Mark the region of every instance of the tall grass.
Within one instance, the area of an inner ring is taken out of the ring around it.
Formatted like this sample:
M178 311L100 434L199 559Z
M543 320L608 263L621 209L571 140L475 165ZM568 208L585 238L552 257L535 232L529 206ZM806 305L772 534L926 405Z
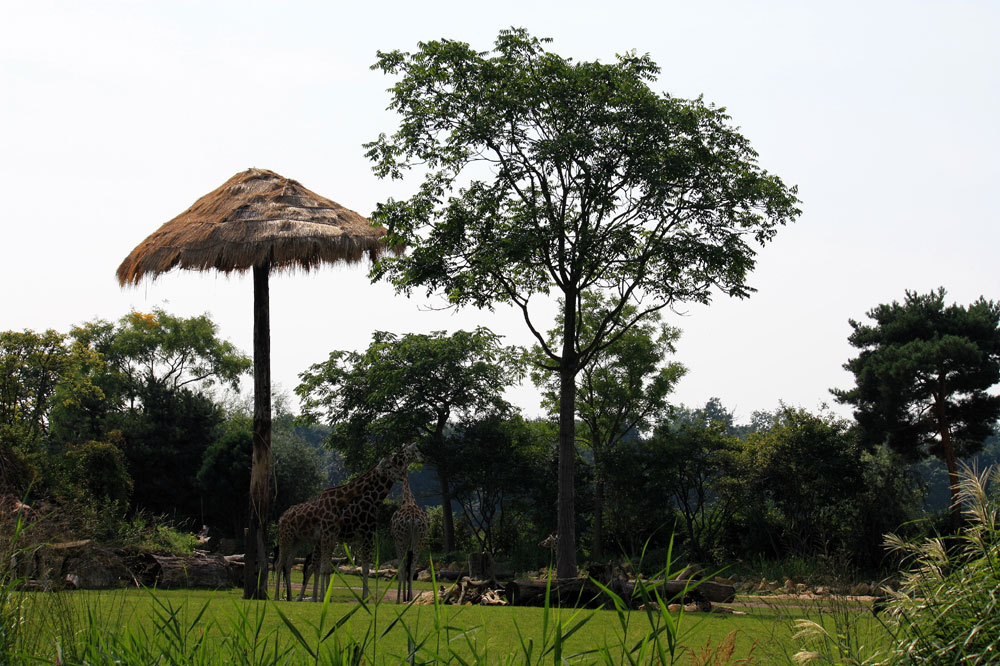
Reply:
M24 628L25 599L19 588L21 583L17 571L18 559L23 556L24 550L21 546L22 535L26 526L23 513L19 512L15 516L8 535L0 532L0 593L0 664L14 664L21 641Z
M887 613L891 627L898 639L886 662L894 664L1000 664L1000 549L1000 503L995 493L1000 482L1000 467L987 468L983 473L965 466L961 471L958 498L962 505L965 524L957 535L946 540L938 538L912 543L891 535L885 540L888 547L905 558L909 565L903 573L899 590L892 590Z
M1000 481L1000 468L994 467L981 472L962 467L958 496L965 522L957 535L911 541L888 534L884 545L903 560L899 589L886 589L888 596L882 625L890 638L881 646L875 641L865 642L850 621L834 619L832 625L810 619L798 620L796 637L805 647L793 656L796 664L821 663L860 665L937 665L959 664L975 666L1000 663L1000 528L1000 503L995 493Z

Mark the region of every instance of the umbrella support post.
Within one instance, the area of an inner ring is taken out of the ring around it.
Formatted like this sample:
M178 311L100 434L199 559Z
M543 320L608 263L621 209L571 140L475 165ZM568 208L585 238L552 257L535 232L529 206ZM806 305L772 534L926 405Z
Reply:
M250 524L248 528L245 561L244 599L267 599L268 577L268 550L265 543L268 535L268 512L270 465L271 423L270 343L269 334L269 293L268 276L271 265L253 266L254 296L254 406L253 429L253 453L250 486Z

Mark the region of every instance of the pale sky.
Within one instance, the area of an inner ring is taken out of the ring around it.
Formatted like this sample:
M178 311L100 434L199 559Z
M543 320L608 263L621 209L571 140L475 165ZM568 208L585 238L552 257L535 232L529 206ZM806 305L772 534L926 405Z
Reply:
M138 288L120 289L113 273L124 257L152 231L239 171L252 167L271 169L366 216L387 196L407 196L418 182L381 182L372 173L361 144L395 128L396 117L386 110L391 79L369 69L379 49L414 50L418 41L451 37L487 51L500 29L514 25L555 40L548 48L576 60L604 60L629 49L649 54L664 70L655 89L724 106L760 154L760 165L798 187L804 215L761 252L750 282L759 292L743 302L719 296L710 307L691 307L668 321L683 330L676 359L689 368L673 399L695 407L715 395L743 421L756 409L773 409L780 401L812 409L830 400L828 389L852 384L842 365L855 351L847 344L848 322L883 302L945 286L951 300L1000 299L996 195L1000 174L1000 2L668 2L356 2L68 1L0 1L0 218L2 228L0 330L56 329L160 306L177 315L211 314L224 336L249 354L252 344L251 279L175 271ZM507 310L446 312L427 309L439 301L398 297L388 284L370 285L361 265L272 278L272 376L289 393L300 372L335 349L364 349L377 328L403 333L489 326L513 345L533 342L519 315ZM527 385L510 395L528 414L538 413L537 394Z

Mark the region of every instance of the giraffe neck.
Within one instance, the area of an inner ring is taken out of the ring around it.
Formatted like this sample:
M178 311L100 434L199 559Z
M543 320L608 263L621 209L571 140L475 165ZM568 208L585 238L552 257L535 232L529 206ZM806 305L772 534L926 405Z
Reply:
M365 495L377 502L384 500L387 496L395 480L389 474L381 473L376 469L369 479L369 484L366 490Z
M338 486L330 487L323 490L321 495L337 494L356 489L362 489L363 493L367 495L372 493L381 494L382 500L387 495L394 482L391 472L382 468L381 462L352 480Z
M402 505L417 505L409 483L408 474L405 474L401 482L402 484Z

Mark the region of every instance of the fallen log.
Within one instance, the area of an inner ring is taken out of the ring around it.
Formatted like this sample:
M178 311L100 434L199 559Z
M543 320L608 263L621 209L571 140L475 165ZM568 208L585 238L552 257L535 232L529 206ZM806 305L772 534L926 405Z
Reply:
M547 580L518 579L506 585L506 596L511 605L524 606L544 606L547 587L549 591L549 604L553 606L582 607L613 606L613 599L589 577L563 579L552 579L550 588ZM735 599L735 587L711 582L665 581L643 581L647 599L652 602L655 598L654 589L666 604L676 601L682 603L708 602L729 603ZM637 587L636 581L623 581L614 581L608 587L617 594L628 607L637 607L645 601L641 588Z
M541 606L545 604L547 589L550 606L577 607L594 607L610 605L612 600L588 577L579 578L553 579L550 584L546 580L517 579L505 585L505 596L512 606Z
M677 601L688 603L699 601L707 601L715 603L731 603L735 598L735 586L708 581L670 580L672 581L644 581L643 584L647 591L647 595L652 598L654 589L658 592L662 600L667 604ZM641 598L641 591L637 590L636 581L627 581L624 591L631 598Z

